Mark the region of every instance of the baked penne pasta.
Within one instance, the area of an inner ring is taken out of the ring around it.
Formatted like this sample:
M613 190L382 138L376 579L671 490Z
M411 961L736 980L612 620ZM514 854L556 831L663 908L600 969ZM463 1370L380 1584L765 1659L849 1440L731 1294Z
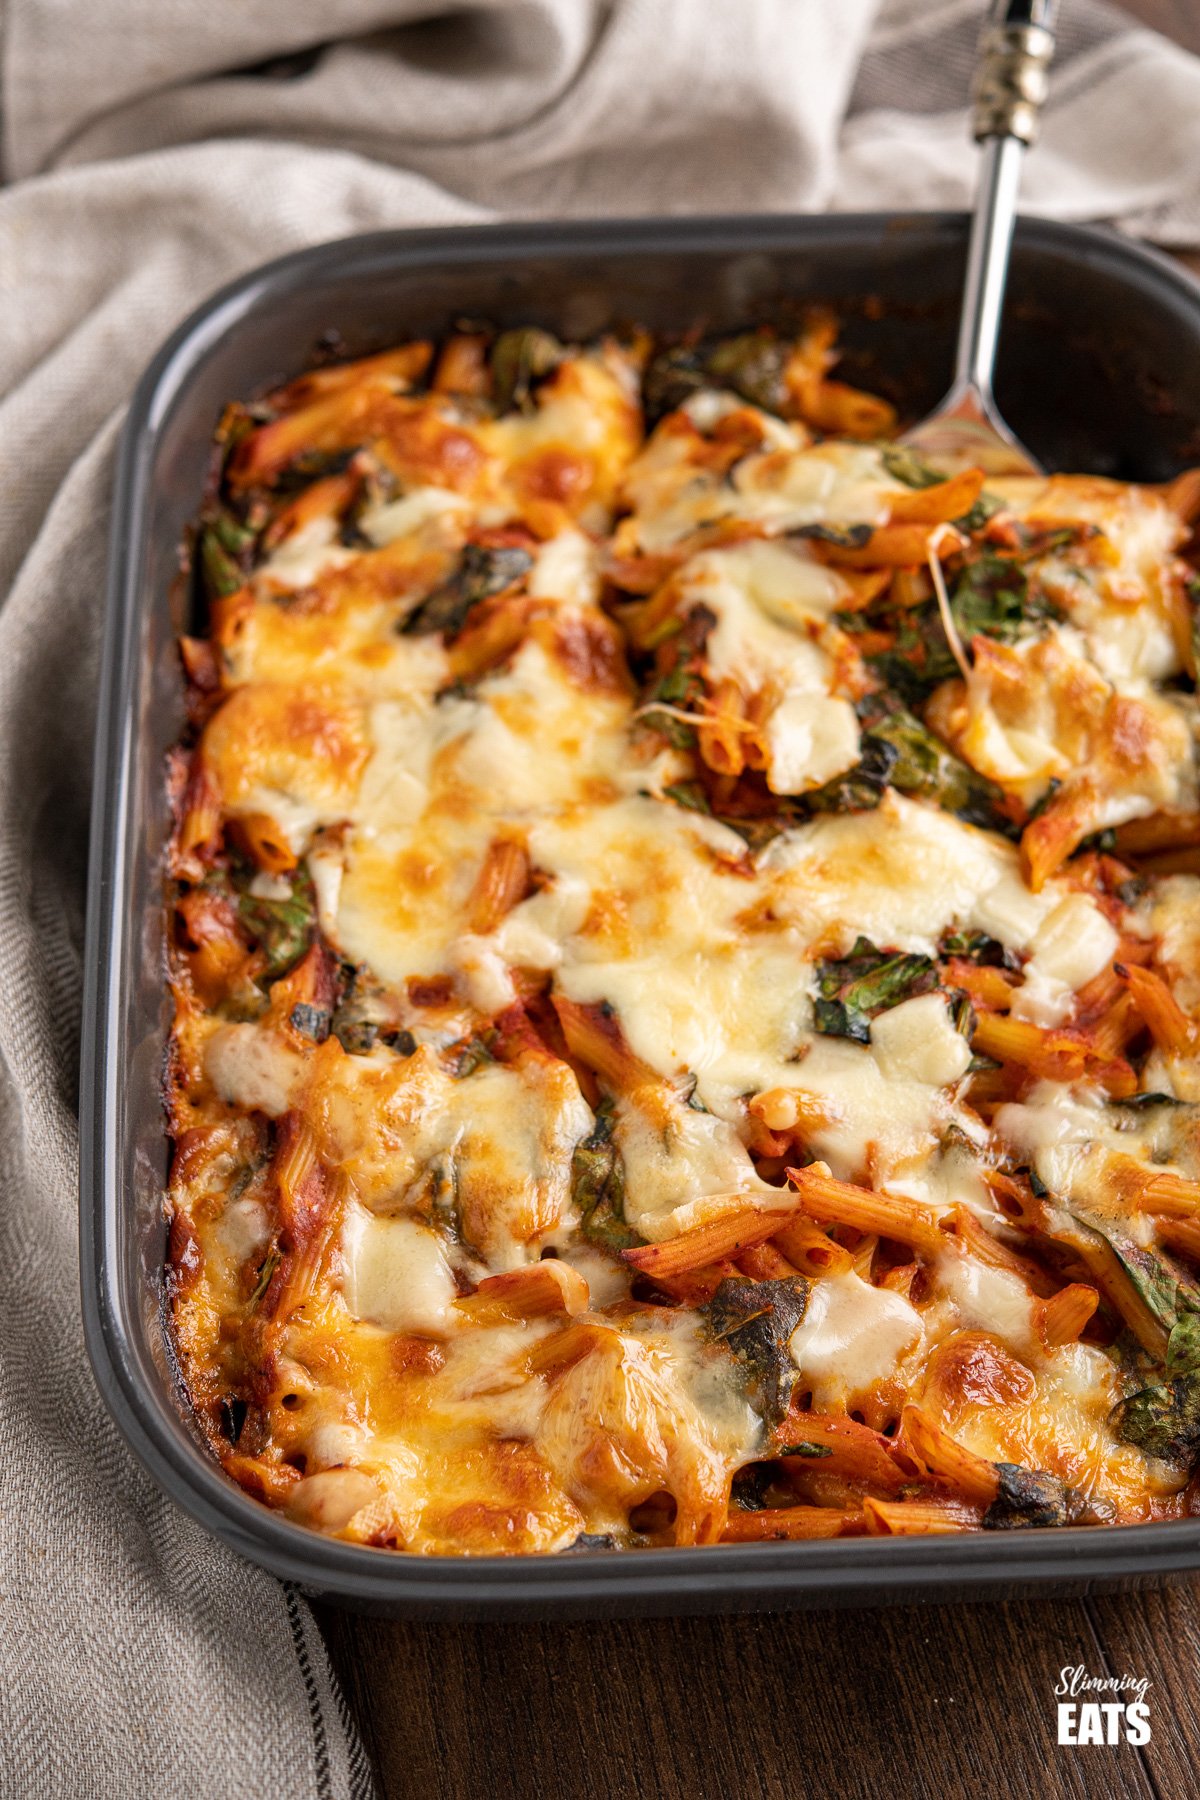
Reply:
M188 725L165 774L174 824L165 874L172 1032L163 1090L171 1139L166 1296L178 1365L200 1432L232 1480L309 1529L411 1555L492 1555L763 1543L1134 1522L1185 1515L1200 1464L1200 784L1194 747L1196 575L1185 557L1200 477L1148 488L1077 475L1018 481L929 468L896 441L892 407L839 381L835 320L818 310L788 324L658 341L639 329L571 345L539 327L471 328L315 369L225 412L187 562L198 602L179 646Z

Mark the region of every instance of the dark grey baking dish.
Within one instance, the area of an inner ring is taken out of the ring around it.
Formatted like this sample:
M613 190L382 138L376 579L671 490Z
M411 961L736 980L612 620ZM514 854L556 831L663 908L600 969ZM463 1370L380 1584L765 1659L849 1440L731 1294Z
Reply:
M232 284L200 308L160 351L136 391L121 446L112 530L107 623L95 761L81 1089L81 1253L83 1316L96 1382L122 1431L151 1474L197 1519L244 1555L310 1590L383 1611L444 1618L673 1612L949 1598L1159 1582L1200 1564L1200 1519L1150 1526L919 1539L806 1542L514 1559L429 1559L341 1544L294 1526L241 1493L204 1451L175 1382L161 1314L166 1149L159 1091L166 1023L162 974L160 857L167 826L162 757L182 729L180 681L172 640L185 623L187 597L177 577L180 536L199 503L212 431L223 403L302 366L331 327L351 354L467 316L539 321L570 337L630 317L661 326L744 323L796 298L829 300L843 312L850 378L878 382L917 415L946 388L966 227L957 215L679 220L385 233L322 246L286 258ZM1000 407L1019 435L1052 466L1163 480L1200 455L1200 288L1163 259L1101 232L1028 221L1018 230L999 380Z

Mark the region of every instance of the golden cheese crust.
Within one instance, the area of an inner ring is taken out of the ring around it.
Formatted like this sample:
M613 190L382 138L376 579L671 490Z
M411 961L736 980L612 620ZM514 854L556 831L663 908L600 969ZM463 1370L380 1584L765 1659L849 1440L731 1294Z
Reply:
M896 446L890 409L836 381L833 322L814 312L796 329L658 344L642 333L570 347L539 330L470 331L315 370L221 420L212 492L193 540L199 626L181 645L191 725L167 773L176 813L167 894L174 1017L165 1093L173 1144L167 1283L180 1364L207 1441L230 1475L269 1506L342 1539L420 1553L477 1554L1138 1521L1193 1511L1200 1429L1200 805L1196 769L1195 578L1185 556L1197 481L1154 490L1086 477L986 482L978 469L939 474Z

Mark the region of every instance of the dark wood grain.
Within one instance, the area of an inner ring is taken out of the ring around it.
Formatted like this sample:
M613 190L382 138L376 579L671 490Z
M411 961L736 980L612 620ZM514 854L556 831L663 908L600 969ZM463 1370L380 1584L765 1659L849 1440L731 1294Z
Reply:
M412 1625L325 1615L326 1636L365 1731L386 1800L543 1800L789 1800L815 1793L843 1800L895 1795L910 1800L1055 1800L1098 1794L1180 1800L1194 1796L1191 1734L1178 1729L1174 1712L1186 1710L1190 1670L1167 1687L1157 1598L1115 1601L1118 1617L1144 1621L1130 1636L1129 1673L1155 1672L1155 1774L1133 1747L1059 1749L1054 1688L1063 1666L1081 1664L1100 1675L1106 1666L1087 1604L1078 1601L714 1619L505 1627ZM1195 1589L1168 1602L1194 1644L1200 1597Z
M1200 1794L1200 1581L1163 1592L951 1608L539 1626L435 1626L371 1620L326 1609L319 1615L332 1658L373 1759L383 1800L795 1800L813 1793L835 1800L1195 1800ZM1093 1674L1148 1676L1153 1739L1141 1752L1126 1745L1074 1750L1057 1746L1055 1686L1062 1668L1078 1664ZM1127 13L1200 53L1200 0L1125 0Z
M1200 1583L1133 1596L1091 1598L1086 1605L1113 1672L1148 1676L1154 1683L1147 1696L1154 1728L1152 1740L1142 1755L1159 1794L1165 1797L1200 1795Z

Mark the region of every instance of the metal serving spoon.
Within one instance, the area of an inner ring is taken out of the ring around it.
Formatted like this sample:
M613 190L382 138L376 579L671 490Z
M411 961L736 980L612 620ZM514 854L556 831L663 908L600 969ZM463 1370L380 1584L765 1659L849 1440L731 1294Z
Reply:
M982 36L973 94L973 136L983 147L981 173L971 229L953 385L935 413L905 435L902 441L940 467L982 466L990 475L1042 474L1040 466L1006 425L995 406L992 383L1024 151L1036 138L1040 109L1047 91L1057 0L995 0Z

